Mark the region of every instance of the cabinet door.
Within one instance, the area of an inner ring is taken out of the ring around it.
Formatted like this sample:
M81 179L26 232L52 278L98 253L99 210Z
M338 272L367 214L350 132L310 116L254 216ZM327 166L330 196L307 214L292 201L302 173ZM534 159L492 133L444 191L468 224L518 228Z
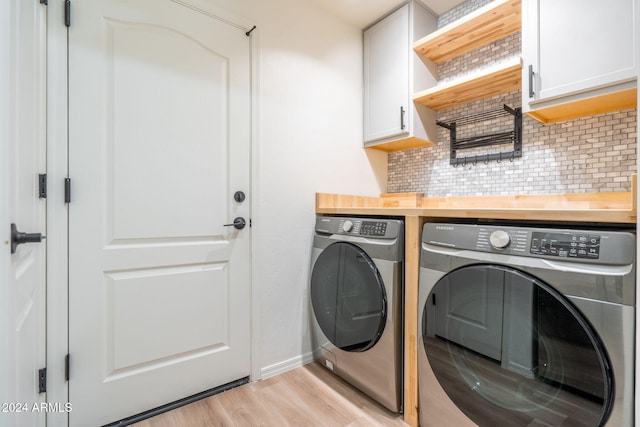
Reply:
M384 138L408 134L409 83L408 78L409 14L408 5L405 5L364 32L364 143L372 142Z
M524 81L524 104L587 91L634 80L637 73L639 42L637 38L637 11L634 6L634 0L524 0L523 5L523 50L526 73L530 66L534 77Z

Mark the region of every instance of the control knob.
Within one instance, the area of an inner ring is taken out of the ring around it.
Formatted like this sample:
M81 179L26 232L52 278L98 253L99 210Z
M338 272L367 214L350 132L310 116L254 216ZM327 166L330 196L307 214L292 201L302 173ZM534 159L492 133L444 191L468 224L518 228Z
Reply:
M353 228L353 222L349 220L346 220L343 225L343 228L344 232L350 232Z
M493 247L497 249L504 249L509 245L510 241L510 237L508 233L502 230L495 230L490 236L490 242Z

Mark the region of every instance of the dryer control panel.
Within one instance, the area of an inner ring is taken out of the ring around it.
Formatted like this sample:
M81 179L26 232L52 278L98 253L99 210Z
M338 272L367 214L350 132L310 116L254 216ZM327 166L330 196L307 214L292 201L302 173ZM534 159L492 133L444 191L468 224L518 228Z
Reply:
M577 258L598 259L600 254L600 244L601 236L590 233L567 233L533 232L531 240L530 253L534 254L561 257Z
M393 219L375 218L334 217L328 217L318 216L316 220L316 232L323 234L354 236L381 239L393 239L403 235L403 225L402 221Z
M360 235L375 236L384 236L386 233L387 223L383 221L363 221L360 230Z
M466 250L516 256L556 259L579 262L588 262L600 264L627 264L633 262L635 250L635 235L628 231L549 228L540 228L525 226L502 226L498 225L426 223L423 232L423 244Z

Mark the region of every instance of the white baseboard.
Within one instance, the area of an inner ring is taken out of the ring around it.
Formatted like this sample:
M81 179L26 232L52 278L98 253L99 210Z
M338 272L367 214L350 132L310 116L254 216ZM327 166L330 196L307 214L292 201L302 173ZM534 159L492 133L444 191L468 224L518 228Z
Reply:
M261 368L261 379L266 379L288 371L302 366L307 364L313 361L313 353L309 352L272 365Z

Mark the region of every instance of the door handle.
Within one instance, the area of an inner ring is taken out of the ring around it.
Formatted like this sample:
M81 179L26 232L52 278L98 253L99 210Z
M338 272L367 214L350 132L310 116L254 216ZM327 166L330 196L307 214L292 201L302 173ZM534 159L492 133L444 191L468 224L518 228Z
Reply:
M246 224L246 222L244 218L240 217L236 217L233 222L233 223L228 224L224 224L225 228L227 226L232 226L237 229L239 230L245 228Z
M404 130L406 126L405 123L404 119L405 117L405 111L403 107L404 106L400 106L400 114L401 130Z
M38 243L42 241L45 237L40 233L29 233L19 232L15 223L11 223L11 254L14 254L18 245L25 243Z
M535 94L534 87L534 76L533 65L529 65L528 69L529 73L529 98L533 98Z

